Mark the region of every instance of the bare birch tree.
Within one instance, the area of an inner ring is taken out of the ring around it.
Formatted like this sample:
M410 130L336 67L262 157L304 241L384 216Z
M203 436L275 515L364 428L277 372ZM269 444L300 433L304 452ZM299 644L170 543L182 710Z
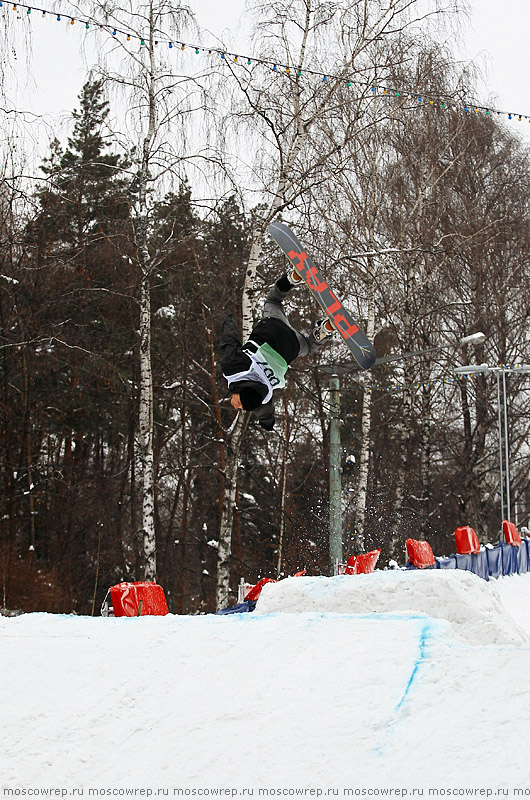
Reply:
M162 257L161 252L152 252L150 246L152 197L175 180L183 179L183 117L191 111L191 82L187 76L178 74L172 45L191 18L188 8L164 0L148 0L139 4L131 2L119 5L103 2L97 6L98 21L113 27L116 33L102 65L101 72L107 84L115 89L126 120L122 136L126 146L132 139L131 168L131 216L138 274L139 294L139 441L138 454L142 483L142 530L146 580L156 580L155 493L155 470L153 444L153 384L151 358L151 284L153 272Z
M353 105L344 100L341 117L330 124L326 119L320 127L320 135L331 141L339 134L345 144L327 160L326 169L329 179L315 193L314 202L328 231L326 240L333 251L333 273L346 303L356 310L358 318L362 319L368 337L373 341L381 326L381 305L377 296L383 282L385 253L389 245L385 234L381 211L387 186L384 166L387 158L386 129L393 124L393 115L399 112L399 102L389 104L388 99L375 96L369 104ZM368 386L363 393L358 444L356 455L357 465L356 486L353 503L353 520L355 546L358 552L364 549L365 514L369 471L371 416L373 395ZM375 44L372 57L374 85L378 84L378 78L383 62L380 45ZM394 61L405 58L405 48L392 48L391 55ZM368 382L361 375L359 381L362 387ZM355 136L348 135L348 130L355 130Z
M426 42L418 44L405 34L389 42L377 43L371 47L372 85L377 88L369 105L358 108L345 102L340 119L326 119L319 126L315 146L322 148L321 137L330 142L340 132L345 145L328 159L326 166L329 178L314 194L314 203L327 230L326 248L332 247L336 256L335 279L341 281L341 292L364 322L370 338L394 327L399 319L400 347L406 352L423 346L413 335L426 308L421 302L436 302L431 289L425 297L425 290L436 283L436 271L431 254L440 249L438 239L440 235L421 223L424 206L432 226L434 220L432 201L426 206L422 199L423 189L412 192L408 204L400 208L386 199L394 196L401 179L399 166L393 167L393 147L403 128L415 127L417 97L413 101L404 93L388 91L385 87L415 85L415 76L410 75L410 61L433 88L453 72L451 65L439 49L430 48ZM355 498L351 503L357 548L364 547L366 507L372 445L371 417L374 394L368 386L364 392L359 424L355 438L357 464ZM397 453L396 492L400 508L404 501L406 476L409 464L408 439L411 435L412 403L410 392L406 389L403 394L402 412L393 430L393 438L402 441ZM438 156L434 156L435 167L419 184L428 183L428 192L437 192L454 162L453 157L445 159L445 167L438 168ZM412 240L403 236L405 220L418 231L418 224L428 238L417 236ZM406 363L404 385L410 385L419 365ZM429 145L425 142L415 156L416 166L428 157ZM408 290L418 293L419 304L402 296ZM426 442L421 454L428 454L427 421L421 430ZM425 485L428 469L425 459L420 458ZM444 145L431 136L431 146L443 149ZM348 139L345 133L352 126L357 133ZM372 372L375 379L383 373L380 367ZM401 271L406 264L409 268L405 278ZM429 323L434 322L433 309L429 313ZM433 130L439 130L433 118Z
M247 338L253 326L257 298L255 286L256 273L266 228L276 215L290 209L295 212L300 199L311 186L321 181L326 160L345 143L341 138L331 140L322 152L307 147L316 122L340 114L343 100L340 89L346 84L352 91L351 102L370 95L370 87L365 78L366 55L376 40L393 36L418 21L418 15L428 16L424 6L412 0L391 0L377 5L366 0L347 0L336 6L310 0L294 0L285 3L267 3L256 10L255 43L260 45L259 57L263 66L243 66L226 63L238 85L239 95L235 102L233 118L239 127L246 121L249 134L246 148L254 148L251 173L247 179L247 190L259 205L251 241L250 255L245 269L245 281L242 303L242 324L243 340ZM244 423L240 418L231 432L231 456L226 477L227 496L221 520L217 584L217 604L226 603L229 593L232 516L236 493L238 458ZM330 75L313 75L314 64L321 62L330 64ZM353 126L346 134L354 137L357 130Z

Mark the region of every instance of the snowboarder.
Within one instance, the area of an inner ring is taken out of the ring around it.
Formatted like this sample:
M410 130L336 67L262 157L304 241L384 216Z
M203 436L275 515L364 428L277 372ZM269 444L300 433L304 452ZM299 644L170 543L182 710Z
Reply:
M222 371L232 394L231 401L232 408L253 411L264 430L272 430L275 424L273 391L285 387L285 374L290 363L298 356L309 356L332 338L334 329L329 320L320 320L309 336L297 331L289 322L283 307L283 301L293 287L304 284L302 279L295 270L282 275L276 282L265 299L262 318L252 330L249 340L242 346L236 324L231 315L223 322L220 345Z

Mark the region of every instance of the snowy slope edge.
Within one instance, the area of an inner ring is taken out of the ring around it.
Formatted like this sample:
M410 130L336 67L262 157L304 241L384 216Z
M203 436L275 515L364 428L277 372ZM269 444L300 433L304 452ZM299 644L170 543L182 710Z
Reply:
M468 571L378 571L368 575L325 577L299 577L265 585L256 608L255 614L315 612L320 613L355 614L404 612L425 614L433 618L446 620L451 623L454 633L468 643L476 645L525 645L530 643L530 637L517 623L505 607L493 582L486 582Z

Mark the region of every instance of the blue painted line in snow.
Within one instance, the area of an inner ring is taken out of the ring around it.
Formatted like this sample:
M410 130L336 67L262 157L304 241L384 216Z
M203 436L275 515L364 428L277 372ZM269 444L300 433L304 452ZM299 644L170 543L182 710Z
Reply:
M427 619L423 618L418 640L418 654L412 666L408 680L402 694L389 719L385 725L382 739L374 748L373 753L380 757L384 757L395 735L398 715L407 700L410 696L421 669L428 659L428 647L433 631L437 624L437 620Z
M423 613L406 612L402 613L398 612L345 613L337 612L316 612L312 611L304 612L289 612L279 611L265 614L255 613L250 614L228 615L222 619L243 618L248 621L253 621L271 619L285 619L295 616L302 618L314 620L327 619L341 619L383 621L400 621L423 620L429 619L427 615Z
M413 665L410 676L404 691L395 709L396 714L401 709L411 691L411 690L420 668L427 658L427 645L431 630L431 624L430 619L424 622L421 630L419 640L419 650L418 655Z

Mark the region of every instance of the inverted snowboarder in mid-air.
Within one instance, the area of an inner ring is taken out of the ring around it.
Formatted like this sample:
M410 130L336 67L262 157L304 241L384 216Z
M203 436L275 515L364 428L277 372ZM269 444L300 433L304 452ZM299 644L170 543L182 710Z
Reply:
M262 318L253 329L247 342L242 344L236 324L231 314L223 323L220 345L222 371L232 394L231 403L234 408L253 412L264 430L272 430L275 422L273 392L285 386L285 374L290 363L299 356L308 356L332 339L334 328L328 319L321 320L308 336L294 328L289 322L283 307L283 302L292 288L305 283L295 270L280 276L265 299Z

